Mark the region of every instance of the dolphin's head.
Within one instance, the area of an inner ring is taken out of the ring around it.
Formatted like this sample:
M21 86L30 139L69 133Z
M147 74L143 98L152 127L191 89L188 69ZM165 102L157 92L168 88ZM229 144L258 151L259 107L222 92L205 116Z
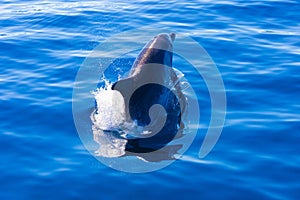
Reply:
M170 51L172 51L173 47L173 42L175 39L175 33L171 33L169 34L165 33L161 33L154 37L148 44L148 48L153 48L165 50Z
M162 33L154 37L155 38L159 40L165 40L171 43L175 40L175 38L176 34L174 33L166 34L168 33Z

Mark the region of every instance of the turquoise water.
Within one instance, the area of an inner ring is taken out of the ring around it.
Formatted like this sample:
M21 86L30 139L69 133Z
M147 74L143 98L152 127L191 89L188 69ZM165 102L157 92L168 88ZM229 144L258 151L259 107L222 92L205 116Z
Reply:
M300 94L300 45L299 41L300 29L299 2L295 1L167 1L143 1L128 3L117 1L18 1L1 1L0 6L0 47L1 51L0 98L1 105L0 124L0 161L1 199L31 199L35 198L54 199L152 199L156 198L195 199L299 199L300 160L299 153L300 104L298 98ZM191 72L184 75L196 84L192 86L198 91L201 105L201 128L192 145L179 160L158 171L142 174L132 174L114 170L96 160L84 147L77 133L72 117L72 99L73 85L78 71L83 61L97 45L116 34L148 25L159 28L167 28L187 35L201 44L213 59L223 78L227 97L227 115L222 134L217 144L207 157L199 160L198 153L210 119L209 96L205 84Z

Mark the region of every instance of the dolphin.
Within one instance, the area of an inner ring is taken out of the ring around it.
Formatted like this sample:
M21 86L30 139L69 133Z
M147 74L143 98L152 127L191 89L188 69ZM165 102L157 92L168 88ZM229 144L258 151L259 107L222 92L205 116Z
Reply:
M179 82L179 78L172 67L173 53L173 43L175 39L175 33L161 33L148 42L140 52L134 62L127 78L122 79L116 82L112 86L112 90L116 90L120 92L124 99L125 105L126 121L134 121L140 126L146 127L148 134L138 137L127 138L126 151L134 153L145 153L155 151L162 148L176 137L179 129L183 129L184 125L181 118L186 106L186 100L181 90Z

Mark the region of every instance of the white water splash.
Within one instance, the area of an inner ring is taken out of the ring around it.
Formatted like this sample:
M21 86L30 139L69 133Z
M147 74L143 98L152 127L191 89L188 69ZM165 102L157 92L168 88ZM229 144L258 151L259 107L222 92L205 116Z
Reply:
M105 82L105 86L96 90L97 91L92 92L95 98L96 102L96 107L95 111L91 114L91 119L93 123L93 127L92 128L94 137L94 141L98 143L100 146L95 152L95 156L112 157L117 157L121 156L125 154L125 149L128 138L137 138L144 137L152 133L149 132L142 127L138 126L136 122L130 122L126 121L125 105L123 97L119 91L111 90L112 84L106 81Z
M113 90L111 88L112 84L106 83L106 87L98 89L94 92L92 93L94 94L97 105L97 109L96 110L93 114L93 121L97 126L99 128L103 130L118 130L118 129L125 121L125 105L123 97L119 91Z

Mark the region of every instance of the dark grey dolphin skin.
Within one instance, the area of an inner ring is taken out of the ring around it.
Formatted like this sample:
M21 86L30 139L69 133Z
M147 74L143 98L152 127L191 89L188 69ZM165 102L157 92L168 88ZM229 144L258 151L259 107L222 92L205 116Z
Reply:
M154 127L159 127L163 120L165 120L162 127L153 135L143 138L126 138L127 140L126 151L133 153L145 153L155 151L162 148L171 141L184 126L181 120L182 113L185 107L185 98L182 93L178 82L178 78L172 67L173 51L173 42L175 38L175 33L167 34L163 33L156 36L149 42L145 46L138 55L132 67L128 78L120 80L113 84L112 89L120 92L124 98L125 103L126 117L127 119L136 121L138 125L146 127L150 124ZM158 104L164 107L166 113L165 117L156 113L156 117L149 117L149 110L154 104Z

